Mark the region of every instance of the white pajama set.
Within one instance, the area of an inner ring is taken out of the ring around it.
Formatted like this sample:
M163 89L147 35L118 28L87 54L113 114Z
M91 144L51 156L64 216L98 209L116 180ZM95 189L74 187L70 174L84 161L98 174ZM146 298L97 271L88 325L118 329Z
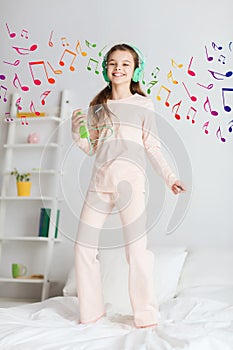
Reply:
M160 172L169 188L177 179L162 154L159 140L157 136L154 107L150 98L135 94L127 98L119 100L108 100L107 106L114 115L112 119L113 123L112 127L113 133L110 137L99 140L94 152L96 156L92 176L80 217L77 239L75 246L75 261L77 285L77 293L79 298L80 314L80 322L87 323L95 321L105 313L101 281L100 265L97 257L99 236L104 223L114 207L118 210L120 217L124 234L126 259L129 265L129 295L134 315L134 321L137 328L158 323L158 307L156 299L154 281L154 255L147 247L146 220L145 204L146 162L146 153L156 170ZM78 129L72 135L75 142L85 153L90 154L90 144L87 139L81 138Z

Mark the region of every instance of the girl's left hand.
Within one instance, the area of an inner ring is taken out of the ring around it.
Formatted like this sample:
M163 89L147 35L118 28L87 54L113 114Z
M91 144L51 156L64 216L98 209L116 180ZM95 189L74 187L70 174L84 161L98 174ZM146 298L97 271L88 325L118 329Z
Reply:
M185 192L186 190L185 186L178 180L171 186L172 191L175 195L182 192Z

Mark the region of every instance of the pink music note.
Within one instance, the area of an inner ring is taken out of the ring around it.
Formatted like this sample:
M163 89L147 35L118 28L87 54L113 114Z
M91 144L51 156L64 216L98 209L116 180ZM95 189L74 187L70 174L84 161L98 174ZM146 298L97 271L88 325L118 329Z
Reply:
M223 64L227 63L225 61L226 57L225 56L221 54L218 59L218 61L222 63Z
M66 37L62 37L61 40L63 48L65 46L69 46L69 42L68 44L67 39Z
M4 75L0 75L0 80L5 80L6 78L6 76Z
M209 133L208 129L209 123L209 121L208 121L204 123L202 127L202 129L206 129L204 130L206 135L207 134Z
M56 71L49 62L48 60L47 63L51 69L54 73L55 74L62 74L62 70L57 69Z
M2 62L10 65L17 66L20 64L20 60L15 60L15 62L13 63L4 61Z
M13 122L14 120L14 119L10 117L10 113L8 112L6 113L5 114L5 122L10 123L8 122Z
M16 35L16 33L12 32L11 33L7 23L6 24L7 30L10 37L10 38L14 38Z
M174 60L173 58L172 61L172 65L173 67L182 68L183 66L183 64L177 64Z
M55 46L54 45L52 41L53 32L55 31L52 30L50 35L49 42L49 46L51 47Z
M92 58L90 58L88 62L87 69L87 70L91 71L92 69L91 64L94 63L95 67L94 69L95 73L95 74L99 74L98 66L99 62L99 61Z
M227 124L230 125L228 130L230 131L228 132L232 132L233 128L232 125L233 127L233 120L232 120Z
M45 105L45 98L52 92L49 90L44 92L39 96L44 98L41 100L41 104L44 105Z
M188 121L191 117L191 115L190 117L191 112L193 112L192 120L192 124L196 123L195 122L194 118L195 118L197 111L194 107L190 107L186 117Z
M22 110L22 106L20 105L21 99L21 97L16 100L16 105L18 110Z
M21 124L24 125L28 125L27 118L26 116L20 116L21 120Z
M205 103L204 104L204 108L207 113L209 111L206 109L206 105L208 105L210 112L213 116L217 116L218 114L218 112L213 110L211 110L210 102L208 97L207 96Z
M222 50L222 47L221 46L217 46L214 42L212 42L212 46L214 50Z
M205 45L206 56L208 61L212 61L213 59L213 57L209 56L207 51L207 47Z
M23 29L21 32L21 37L24 37L26 39L30 38L28 36L28 30Z
M173 84L178 84L178 81L176 80L174 80L173 75L171 69L167 75L168 80L171 79Z
M77 53L81 53L82 56L87 56L87 52L83 51L82 52L80 41L78 41L76 47L76 51Z
M192 56L188 67L188 71L187 71L189 75L193 76L197 75L196 74L194 71L190 69L190 68L192 64L193 58Z
M208 89L212 89L214 85L213 84L209 84L208 86L203 85L199 83L195 83L198 85L204 88Z
M7 92L7 88L5 86L1 85L0 88L0 100L2 98L1 94L1 90L4 90L4 94L3 99L4 102L7 102L7 97L6 96Z
M226 112L231 112L231 107L227 105L226 106L225 99L225 93L228 92L233 92L233 88L222 88L222 97L224 109Z
M44 61L36 61L32 62L29 62L29 66L32 78L35 85L41 85L41 80L35 78L33 71L33 67L38 66L42 66L46 76L47 80L50 84L54 84L55 83L55 79L52 78L48 76L48 74Z
M216 133L217 138L221 140L222 142L226 142L226 139L223 137L222 136L220 127L219 127Z
M182 119L181 118L179 114L178 115L178 111L182 102L182 101L181 99L178 103L174 104L172 108L172 111L173 113L176 108L175 114L175 118L178 120Z
M36 115L36 116L40 116L40 112L36 111L35 108L33 101L31 101L30 106L30 111Z
M183 81L182 83L190 99L194 102L195 102L197 101L197 97L193 96L192 97L188 90L185 84L184 83Z
M70 71L74 71L75 70L75 66L74 68L73 64L76 58L77 54L72 51L71 51L67 49L65 49L60 59L59 64L62 66L66 65L65 64L63 60L63 59L66 53L67 54L71 54L69 55L73 56L73 58L71 62L70 67L69 66Z
M168 101L171 91L172 90L170 90L163 85L160 87L160 88L156 97L159 102L161 99L160 93L163 88L167 93L167 97L165 101L165 106L168 107L170 106L168 105L170 105Z
M22 91L28 91L29 89L29 87L27 86L22 86L18 76L15 72L15 75L13 81L13 86L14 84L15 88L19 88L16 86L16 83L17 81Z
M35 44L33 44L29 49L25 48L21 48L14 46L11 47L17 51L17 53L19 53L21 55L25 55L29 54L30 51L35 51L37 49L37 45Z
M213 70L208 70L211 74L216 80L224 80L224 78L219 78L216 76L227 77L231 77L233 73L232 71L229 71L224 74L217 72L211 71Z

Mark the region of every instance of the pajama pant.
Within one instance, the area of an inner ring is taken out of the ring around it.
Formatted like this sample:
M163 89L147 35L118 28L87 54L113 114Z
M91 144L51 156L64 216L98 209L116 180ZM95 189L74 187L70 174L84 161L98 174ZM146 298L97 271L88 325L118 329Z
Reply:
M119 213L122 225L124 237L126 258L129 265L129 295L134 316L134 320L136 327L141 327L158 323L158 306L156 302L156 298L154 284L154 256L152 252L147 249L146 220L145 205L145 192L132 191L130 200L126 203L124 193L117 192L113 193L107 192L94 192L88 191L86 199L81 213L78 231L77 240L75 244L75 263L77 287L77 292L79 299L80 323L86 323L93 322L105 314L103 296L101 284L101 276L99 260L97 259L98 249L98 241L101 230L108 216L112 211L115 206ZM118 268L114 266L111 268Z

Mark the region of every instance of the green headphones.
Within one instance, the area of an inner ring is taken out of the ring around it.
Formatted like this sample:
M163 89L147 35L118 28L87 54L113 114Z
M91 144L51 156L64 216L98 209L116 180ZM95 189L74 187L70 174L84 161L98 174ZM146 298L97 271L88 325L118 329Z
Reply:
M132 79L133 82L138 82L142 79L143 75L144 65L145 67L145 62L144 57L140 50L134 46L133 46L126 44L129 46L135 51L138 56L139 63L139 67L136 67L133 74ZM102 72L104 79L106 82L110 82L110 79L108 78L107 71L107 60L108 52L104 57L102 64L102 68L103 68Z

